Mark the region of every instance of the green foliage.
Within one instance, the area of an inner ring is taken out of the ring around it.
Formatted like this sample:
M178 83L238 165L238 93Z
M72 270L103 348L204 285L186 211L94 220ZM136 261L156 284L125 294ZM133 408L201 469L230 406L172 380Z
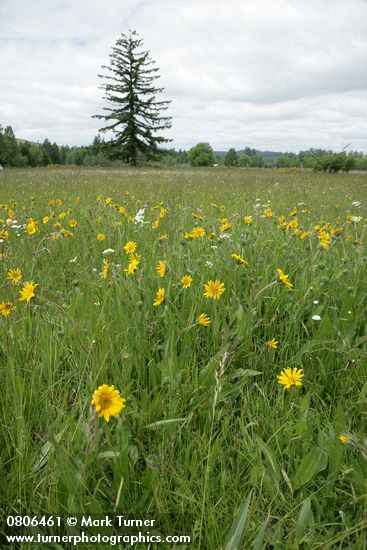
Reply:
M236 166L237 164L237 154L235 149L233 148L231 148L227 153L224 159L224 165L229 167L232 166Z
M1 176L1 219L6 219L11 208L20 228L9 228L10 236L2 245L0 302L11 300L18 308L9 317L0 317L1 422L0 435L0 461L3 466L0 510L10 514L119 513L129 517L156 517L163 535L178 533L192 536L191 548L206 550L222 548L286 549L365 548L366 459L365 430L367 338L365 316L367 301L366 210L367 192L364 177L306 172L280 172L275 192L273 173L266 170L97 170L81 169L6 169ZM92 392L102 383L114 384L127 400L121 417L95 423L89 411ZM24 279L37 282L36 296L28 305L18 301L20 285L7 281L7 269L21 267ZM286 391L277 383L277 374L287 366L304 368L303 387ZM320 248L314 226L322 221L343 228L326 251ZM279 227L278 215L294 220L290 213L297 205L300 228L312 232L305 239ZM141 263L137 272L127 277L124 271L130 261L122 248L130 240L137 242ZM203 298L204 282L218 277L227 288L217 302ZM57 221L67 228L71 219L77 219L73 237L51 238ZM191 241L183 237L196 224L205 228L207 236ZM152 300L158 287L166 288L167 302L154 309ZM30 237L22 226L32 217L39 222L39 232ZM276 268L282 268L295 288L290 291L278 281ZM230 223L229 238L220 238L220 219L226 217ZM197 315L206 311L212 322L207 328L196 325ZM163 278L157 277L156 261L165 260L169 270ZM194 280L190 288L183 290L179 279L189 272ZM111 266L107 280L101 278L102 262L107 258ZM248 260L247 268L232 261L233 251ZM145 205L145 224L130 221ZM279 341L278 349L269 349L265 343L274 337ZM263 209L272 206L273 218L263 217ZM253 225L244 225L244 215L252 215ZM95 234L104 232L107 240L98 242ZM337 438L343 433L349 440L344 446ZM348 214L363 218L359 221L347 221ZM47 225L41 220L54 212ZM159 218L159 229L151 226ZM110 247L116 252L103 254Z
M352 155L348 155L344 152L340 153L336 153L326 156L320 157L317 161L315 167L316 170L327 172L336 173L340 171L348 172L350 170L355 166L355 159Z
M238 158L237 163L239 167L245 167L250 166L251 158L249 155L245 154L242 154L238 156Z
M168 108L169 101L158 101L156 96L164 90L155 86L155 81L159 78L158 71L150 57L148 52L142 50L143 41L139 39L136 31L129 31L129 35L122 34L113 48L110 57L110 65L101 67L109 71L108 75L98 75L107 82L102 85L109 106L103 109L108 113L104 115L94 115L94 118L106 120L106 126L100 130L104 132L112 131L116 137L108 142L108 151L111 156L135 166L144 159L156 158L158 146L170 140L155 134L171 127L171 118L160 114Z
M213 150L209 143L205 142L201 142L195 146L190 149L187 156L189 163L193 166L212 166L213 162Z

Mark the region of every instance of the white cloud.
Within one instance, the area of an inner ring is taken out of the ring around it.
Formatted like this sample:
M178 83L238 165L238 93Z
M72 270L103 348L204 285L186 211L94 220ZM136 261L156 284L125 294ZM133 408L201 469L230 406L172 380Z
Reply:
M169 111L173 118L173 127L167 133L175 147L188 147L202 140L209 141L215 149L250 146L265 149L298 151L312 146L339 149L351 141L351 149L367 151L367 70L367 2L363 0L310 0L306 3L300 0L229 0L225 3L213 0L123 0L56 0L50 3L44 0L0 2L0 124L11 124L17 136L40 141L46 137L59 143L77 144L90 143L102 123L90 116L101 112L104 105L98 77L118 36L130 28L137 30L160 69L161 85L165 87L165 98L173 100Z

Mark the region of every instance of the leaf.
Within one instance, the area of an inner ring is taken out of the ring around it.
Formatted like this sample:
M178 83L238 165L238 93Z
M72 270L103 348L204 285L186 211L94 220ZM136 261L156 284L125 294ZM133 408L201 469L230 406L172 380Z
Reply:
M272 477L277 481L280 481L281 477L279 465L275 457L274 453L271 449L261 438L257 437L256 439L257 443L265 457L267 463L272 473Z
M263 550L264 548L264 540L268 523L270 518L268 517L262 524L259 530L253 545L253 550Z
M166 419L154 422L148 425L144 426L145 429L150 429L158 427L162 425L165 425L175 423L182 422L186 420L186 418L176 418L172 419Z
M50 441L46 441L42 447L40 452L40 456L33 468L33 472L35 472L39 471L42 467L46 465L48 461L50 452L54 447L53 443ZM57 443L59 443L63 434L64 430L62 430L62 431L57 434L56 434L54 438Z
M324 453L318 448L312 448L303 458L294 476L292 484L294 491L309 482L319 470L320 465L324 460Z
M109 450L98 453L98 457L99 459L106 458L117 458L120 454L121 453L112 450Z
M309 526L313 524L314 520L312 511L311 506L311 500L308 496L303 502L297 519L295 531L297 540L300 543L303 536L304 536Z
M245 499L238 513L226 538L225 543L224 550L238 550L241 546L241 542L245 528L248 514L252 492L251 490Z
M323 341L328 340L333 340L334 334L334 327L328 315L329 314L325 314L320 322L319 327L315 335L315 340Z
M264 374L262 373L264 372L248 369L239 369L237 370L236 370L231 378L233 379L238 378L249 376L256 376Z

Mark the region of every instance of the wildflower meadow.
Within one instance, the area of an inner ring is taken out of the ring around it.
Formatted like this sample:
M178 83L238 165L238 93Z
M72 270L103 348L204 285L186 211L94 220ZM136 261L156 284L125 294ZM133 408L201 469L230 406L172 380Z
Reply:
M2 468L1 510L7 516L64 516L68 514L119 514L125 517L156 519L149 535L188 535L190 542L164 543L156 547L200 550L235 549L364 549L367 529L366 500L367 444L366 440L367 366L367 175L317 174L306 170L216 169L75 169L49 168L28 170L6 169L0 176L0 297L1 411L0 452ZM136 542L135 548L154 548L155 544ZM77 533L73 527L63 526L64 533ZM28 528L28 533L43 531L39 526ZM51 542L46 548L69 548ZM46 532L61 533L56 526Z

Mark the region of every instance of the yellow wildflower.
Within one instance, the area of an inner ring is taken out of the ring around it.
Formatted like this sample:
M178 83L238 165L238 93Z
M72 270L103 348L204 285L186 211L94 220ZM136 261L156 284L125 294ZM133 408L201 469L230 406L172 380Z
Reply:
M207 327L210 323L211 322L210 319L206 313L203 313L199 315L197 319L197 323L202 326Z
M293 287L293 283L292 285L288 280L289 275L284 274L282 270L280 268L276 270L278 271L277 272L280 280L290 291Z
M205 229L201 227L198 226L193 228L190 233L191 238L194 239L200 238L204 236L205 236Z
M123 270L125 271L127 275L130 275L136 272L137 269L140 262L137 258L133 257L130 260L130 261L127 268Z
M104 241L106 238L105 234L101 233L98 233L96 238L97 238L98 241Z
M220 280L214 280L216 281L209 280L204 286L205 290L204 297L209 298L215 299L219 299L225 290L225 288L224 283L220 282Z
M270 339L272 340L267 341L267 343L266 344L268 348L273 349L277 349L278 347L279 342L274 338Z
M223 233L231 228L231 224L230 224L228 219L226 218L221 218L220 221L220 232Z
M278 376L277 374L278 382L282 385L284 385L284 389L288 389L292 386L302 386L302 379L304 376L303 369L292 368L285 368Z
M0 305L0 314L4 317L8 316L10 313L16 310L16 307L10 301L8 302L1 302Z
M132 253L136 251L137 246L136 242L132 241L130 241L123 247L125 252L127 255L131 255Z
M15 284L19 282L22 278L22 272L20 268L13 268L15 269L10 269L7 274L7 279L11 281L11 282Z
M233 260L237 263L246 267L247 265L248 267L248 262L239 255L235 253L232 253L231 256Z
M35 298L35 288L39 285L32 282L26 282L23 287L19 292L20 292L20 296L19 301L25 301L29 302L34 296Z
M156 293L156 295L155 299L153 303L153 306L158 306L162 304L165 300L165 289L163 288L159 288Z
M118 392L113 385L111 387L105 384L98 387L98 389L94 392L91 403L95 408L96 413L99 417L103 417L106 422L109 422L110 416L119 416L122 411L125 407L126 400L120 396L119 390Z
M181 279L181 283L183 288L186 289L190 287L193 280L191 276L189 275L184 275Z
M165 262L160 260L160 262L159 260L156 267L156 271L159 276L163 278L165 276L167 269L166 263Z
M107 259L104 259L103 261L102 276L105 280L107 278L109 271L109 263Z

